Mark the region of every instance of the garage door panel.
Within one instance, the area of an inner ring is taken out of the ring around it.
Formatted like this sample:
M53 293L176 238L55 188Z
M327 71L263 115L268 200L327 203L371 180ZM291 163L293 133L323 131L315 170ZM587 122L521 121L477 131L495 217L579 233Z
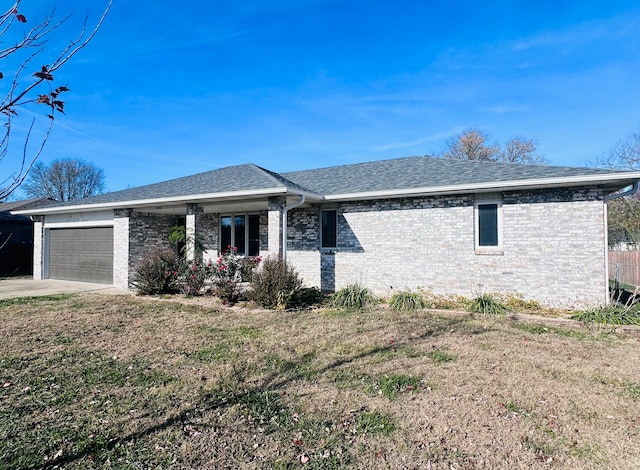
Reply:
M113 283L113 227L93 227L91 228L77 228L49 229L49 278L90 282Z

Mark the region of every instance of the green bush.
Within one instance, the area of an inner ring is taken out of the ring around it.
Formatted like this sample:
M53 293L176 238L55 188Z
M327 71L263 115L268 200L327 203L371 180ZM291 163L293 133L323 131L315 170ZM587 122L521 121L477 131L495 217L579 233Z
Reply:
M397 292L390 297L389 306L396 311L413 311L426 308L429 306L425 297L421 292L412 292L407 290L408 291Z
M295 307L302 290L302 281L299 276L294 267L285 260L280 257L268 257L263 260L259 269L253 272L250 283L250 289L248 293L249 298L255 301L264 308L273 309L285 309Z
M586 311L578 312L569 318L581 321L587 324L618 325L636 325L640 326L640 313L637 309L637 303L632 306L607 305L598 307Z
M159 249L146 256L138 267L135 272L135 279L132 284L139 294L146 295L170 294L179 292L179 277L184 268L184 262L173 250L167 249Z
M490 294L484 294L481 296L477 297L471 301L468 307L468 310L473 313L480 313L486 315L505 315L508 309Z
M358 284L351 284L339 290L332 296L331 303L332 306L337 308L356 309L363 309L378 303L379 301L369 289L363 287Z

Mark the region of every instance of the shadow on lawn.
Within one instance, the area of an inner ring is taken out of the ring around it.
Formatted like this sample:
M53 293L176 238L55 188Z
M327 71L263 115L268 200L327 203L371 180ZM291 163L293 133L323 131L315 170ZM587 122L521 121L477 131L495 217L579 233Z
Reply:
M108 442L94 443L73 454L61 456L43 464L23 468L23 470L48 469L69 464L88 457L112 450L119 445L130 443L175 426L182 428L190 424L195 424L194 419L198 416L211 411L218 410L241 404L248 405L258 394L267 394L279 391L288 384L297 380L305 379L305 374L302 370L304 364L309 359L303 356L291 362L286 372L276 371L266 378L263 383L248 389L243 386L248 373L238 369L217 389L201 392L196 404L171 417L166 418L163 422L129 434L121 437L112 438ZM368 357L382 354L391 353L400 345L396 343L379 346L374 346L367 350L353 356L336 360L319 369L314 371L317 376ZM419 335L402 342L405 346L437 336L441 334L450 332L453 326L465 323L467 319L458 319L439 324ZM243 389L232 392L224 385L235 384L236 389Z

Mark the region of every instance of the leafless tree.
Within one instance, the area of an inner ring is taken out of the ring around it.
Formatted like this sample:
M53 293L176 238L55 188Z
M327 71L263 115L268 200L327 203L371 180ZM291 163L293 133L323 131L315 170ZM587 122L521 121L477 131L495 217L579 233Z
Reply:
M640 244L640 194L635 194L612 200L608 203L608 239L611 247L622 243ZM634 132L627 137L617 142L608 153L596 160L596 166L614 169L640 170L640 132Z
M83 198L103 193L105 189L105 179L103 170L91 163L79 158L68 158L64 159L57 159L47 166L40 161L34 164L22 188L27 196L31 198L37 198L41 197L64 201Z
M71 14L59 20L55 19L55 10L31 27L21 8L21 0L16 0L10 8L0 15L0 86L5 87L0 94L0 115L4 121L4 131L0 133L0 162L9 167L0 171L0 199L9 195L20 186L41 153L52 129L55 113L64 113L64 103L61 99L61 95L69 91L66 85L54 86L54 75L91 41L103 23L113 1L109 0L95 27L87 28L88 18L86 18L78 34L64 47L53 54L47 54L47 43L55 37L61 26L69 20ZM21 144L11 145L14 122L17 118L19 109L33 102L46 108L47 127L34 143L35 117L27 126L26 136L20 136ZM14 162L7 157L18 155Z
M640 170L640 132L634 132L627 137L617 142L607 154L596 161L596 166L601 166L607 168L616 168L623 169Z
M489 143L489 136L484 132L478 129L470 128L457 135L452 136L446 141L444 151L439 154L442 158L489 161L497 162L527 164L542 164L547 163L546 159L537 153L537 144L535 140L519 137L511 138L502 148L497 142Z

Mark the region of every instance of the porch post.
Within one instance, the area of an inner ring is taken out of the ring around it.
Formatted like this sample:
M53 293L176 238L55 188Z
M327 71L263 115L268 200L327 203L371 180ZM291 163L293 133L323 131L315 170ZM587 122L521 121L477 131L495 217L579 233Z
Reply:
M113 285L125 289L129 289L129 272L130 222L130 218L133 211L130 209L115 209L114 214L113 239Z
M43 259L45 252L43 244L44 240L43 226L44 226L44 216L34 216L33 236L34 240L33 245L33 280L39 280L43 279L44 269L44 259Z
M274 257L278 257L282 256L282 227L283 209L286 204L286 198L278 196L279 197L270 197L268 201L268 254Z
M196 253L196 239L198 235L197 225L197 220L203 213L203 208L196 205L198 204L189 203L187 206L186 220L185 224L186 246L186 253L187 259L191 260L202 254L200 253Z

